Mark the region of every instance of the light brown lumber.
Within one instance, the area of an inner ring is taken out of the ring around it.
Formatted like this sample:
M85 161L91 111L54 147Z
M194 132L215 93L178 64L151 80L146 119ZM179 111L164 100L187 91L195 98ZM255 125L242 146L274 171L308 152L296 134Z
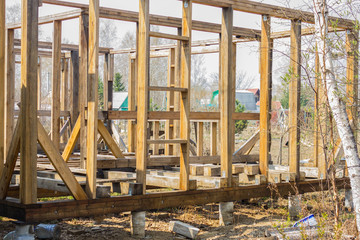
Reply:
M70 96L69 95L69 88L68 84L69 78L69 60L67 59L62 59L62 64L61 91L61 103L60 108L63 112L64 111L68 110L68 104ZM66 143L68 139L68 133L67 128L62 136L60 133L62 139L61 140L62 143ZM65 123L66 119L62 119L62 123Z
M152 186L163 187L165 188L180 189L180 184L179 177L170 177L164 176L152 175L148 174L147 177L147 185ZM189 180L189 190L195 190L196 188L196 180Z
M175 86L175 72L176 74L175 66L176 68L175 61L176 52L175 48L170 48L168 56L168 67L167 86L169 87L171 86ZM174 120L166 120L165 125L165 139L170 139L174 138ZM175 101L175 95L174 91L169 91L165 94L167 94L167 111L174 112L175 110L175 105L174 107ZM165 155L173 155L174 151L174 146L172 145L166 145L165 148Z
M249 154L249 153L256 143L260 138L260 130L258 129L241 147L233 154L236 155L240 155Z
M313 154L314 162L314 167L318 167L319 160L320 148L319 144L321 143L320 132L320 116L319 114L321 113L320 108L322 107L320 101L321 98L320 93L321 83L319 67L320 67L319 62L319 56L318 51L315 51L315 89L314 110L314 150Z
M5 154L6 149L5 134L5 96L6 92L5 83L5 75L6 47L6 43L5 39L6 39L5 18L5 12L6 8L5 5L5 1L0 1L0 174L4 166Z
M1 176L0 181L0 199L2 200L6 198L9 187L10 182L12 177L20 149L20 134L21 136L20 127L20 121L18 121L15 127L14 133L11 139L9 149L6 156L6 161L4 166L3 171L0 172Z
M116 158L125 158L121 150L108 131L104 124L101 120L98 120L98 130L100 134L104 140L106 144L110 149L113 154Z
M14 42L14 30L8 29L7 31L6 54L6 82L5 86L6 90L6 101L5 110L6 114L5 121L5 140L6 148L5 155L9 149L12 139L14 128L14 116L15 94L15 65Z
M159 138L160 123L159 121L155 121L154 123L153 121L153 138L154 140L158 140ZM159 155L159 144L154 144L153 147L153 155Z
M205 167L204 165L204 176L211 177L216 176L220 176L222 172L221 166L210 166L206 165Z
M43 149L59 175L60 175L65 184L76 200L83 200L88 198L86 194L67 165L62 157L48 137L46 132L38 119L38 139L39 143Z
M204 132L204 122L198 122L197 125L197 156L202 156L203 154L203 148Z
M54 143L55 147L59 150L60 140L60 100L61 100L60 96L61 74L61 41L62 21L53 21L53 37L52 60L52 91L51 114L51 139Z
M147 140L147 143L150 144L183 144L187 142L186 140L182 139L169 139L161 140L163 139L158 139L156 140Z
M210 134L211 143L210 144L210 155L213 156L217 155L217 144L218 146L217 139L217 127L218 123L216 122L211 122L210 125L211 125Z
M137 132L136 155L137 183L142 184L143 188L143 193L147 192L146 191L146 172L148 152L147 139L148 139L147 132L148 123L147 122L148 108L148 104L149 71L150 57L149 59L149 38L150 27L149 18L149 0L139 0L139 4L138 41L138 73L137 77L138 81L137 104Z
M150 86L149 89L151 91L171 91L186 92L189 90L185 88L174 87L170 86L172 87L168 87L154 86Z
M81 14L79 18L79 29L80 33L79 40L79 90L80 94L79 99L79 114L81 122L80 133L80 167L85 169L86 164L85 160L87 148L86 147L87 143L86 136L87 132L86 127L86 120L85 109L87 106L88 82L88 56L89 44L88 46L89 35L88 31L89 25L89 17L85 14Z
M20 121L20 130L21 134L20 139L20 169L21 173L20 192L20 202L24 204L31 204L37 202L36 162L37 156L37 118L36 114L37 106L37 71L33 71L37 69L38 45L38 0L22 0L22 39L23 43L21 49L21 99L20 118L17 120Z
M181 49L180 72L180 87L189 89L187 90L189 91L180 93L180 139L186 140L186 143L180 144L180 190L190 190L189 176L190 174L189 164L190 132L190 97L191 75L191 46L192 18L192 0L184 0L182 3L182 36L190 38L188 41L181 41L180 45Z
M74 126L77 119L78 119L79 113L79 90L78 92L79 86L79 51L77 50L72 50L70 54L70 85L69 87L70 97L69 101L70 105L70 112L71 126Z
M150 37L162 38L174 40L184 41L188 41L189 39L189 37L176 35L163 33L150 31L149 33Z
M270 130L270 120L271 98L271 91L272 81L271 77L272 57L272 41L270 38L270 19L269 15L263 15L262 18L262 25L261 23L262 31L261 43L260 56L260 94L260 147L259 151L260 157L260 170L261 174L267 176L268 168L269 156Z
M300 102L301 80L301 21L297 20L291 20L291 34L290 41L291 39L290 50L290 69L292 72L289 85L289 160L290 172L296 173L296 178L299 179L300 167Z
M89 72L88 81L89 86L88 89L87 120L87 136L86 147L87 151L86 158L86 165L87 175L86 192L89 198L93 199L96 198L96 180L97 164L96 166L97 158L97 146L98 124L98 78L99 56L99 0L90 0L89 11L89 38L88 67L88 74Z
M68 161L75 147L80 135L80 128L81 120L79 116L78 118L73 129L66 145L62 154L62 158L63 158L65 162L69 162Z
M136 83L136 59L133 59L129 58L129 66L128 95L128 111L135 111L135 107ZM128 120L128 151L131 152L135 152L135 146L136 142L135 138L136 132L136 122L132 120Z
M37 94L38 98L37 103L37 109L39 110L41 109L41 105L43 104L41 104L42 96L41 91L42 87L41 82L41 73L42 75L41 68L41 56L38 57L37 74L37 82L38 80Z

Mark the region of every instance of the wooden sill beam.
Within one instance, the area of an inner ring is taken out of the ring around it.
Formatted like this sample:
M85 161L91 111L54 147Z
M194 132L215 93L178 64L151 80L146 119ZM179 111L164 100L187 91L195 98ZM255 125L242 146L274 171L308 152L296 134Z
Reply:
M163 33L159 32L155 32L151 31L149 33L150 37L161 38L169 39L174 40L185 41L189 41L189 37L176 35Z
M171 91L186 92L189 90L185 88L171 87L166 87L154 86L150 86L149 89L151 91Z

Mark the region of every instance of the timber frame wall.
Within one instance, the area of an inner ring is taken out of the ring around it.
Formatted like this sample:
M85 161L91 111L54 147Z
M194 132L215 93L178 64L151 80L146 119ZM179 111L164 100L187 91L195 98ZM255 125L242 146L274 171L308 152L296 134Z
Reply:
M139 13L108 8L99 6L99 0L89 0L89 5L55 0L22 0L22 23L5 25L5 0L0 0L0 173L0 215L29 222L70 217L77 217L126 211L155 209L190 204L201 204L211 202L224 202L272 195L267 185L249 186L232 186L231 176L234 147L234 120L260 120L260 173L268 177L269 167L270 124L273 39L291 37L291 65L295 73L290 83L290 107L289 134L290 172L296 173L297 185L300 193L315 191L328 187L320 179L326 178L327 170L325 160L319 152L320 145L319 136L315 136L315 157L320 180L299 182L300 172L299 124L301 64L301 35L313 34L313 28L301 29L301 22L314 23L314 18L312 13L243 0L182 0L182 18L149 15L149 0L139 0ZM220 40L208 43L219 48L203 50L199 53L219 51L220 59L220 112L214 113L190 112L190 78L192 49L197 43L192 41L191 30L207 31L220 34ZM206 190L195 190L189 177L190 151L190 120L199 121L198 135L202 135L202 121L211 121L212 141L211 156L217 156L216 131L220 129L220 150L218 161L221 165L221 175L225 183L222 188ZM261 83L260 114L246 113L235 113L235 80L236 43L244 41L260 41L260 67ZM144 194L136 196L122 196L96 200L96 172L99 167L97 143L99 132L117 160L109 163L109 167L129 166L136 167L136 183L141 184ZM146 168L152 164L148 151L151 144L166 144L165 151L166 156L174 155L180 168L179 191L146 194ZM37 191L37 142L41 146L75 200L58 203L39 203ZM114 50L99 47L99 18L137 22L137 46L135 50ZM329 21L337 21L339 29L346 30L348 53L348 93L350 101L350 115L355 126L357 120L357 104L358 64L357 47L358 34L353 27L353 21L331 17ZM114 72L114 54L134 53L129 60L129 112L112 111L112 84ZM40 110L39 91L40 78L34 69L40 69L38 57L51 57L53 61L53 74L51 120L51 140L37 117L50 114ZM111 120L128 119L128 150L136 153L136 162L131 165L112 138L109 127ZM150 57L165 56L169 58L168 87L149 86L149 71ZM192 20L192 3L222 8L222 21L220 25ZM261 15L261 31L232 26L234 10ZM61 43L62 22L79 17L80 27L79 46ZM82 188L66 163L78 141L80 141L80 166L86 169L86 188ZM169 100L167 112L148 112L149 91L166 91ZM15 54L21 54L21 105L19 113L14 112ZM104 87L105 91L105 111L98 113L98 80L99 54L105 55ZM38 9L43 3L72 7L77 10L45 17L38 17ZM166 140L150 139L148 135L149 121L166 120ZM9 185L20 152L20 184L18 200L8 197ZM164 55L154 52L149 43L150 36L177 40L177 45L158 47L170 50ZM38 24L54 23L54 43L38 42ZM71 118L72 134L64 140L66 144L64 151L60 154L60 116ZM271 33L271 17L291 20L291 31ZM178 35L173 35L150 31L150 24L178 28ZM293 192L294 188L289 184L281 183L276 185L283 196ZM60 87L72 89L68 103L61 105L68 97L60 95ZM317 105L323 100L324 93L318 81ZM69 74L71 86L61 86L61 78ZM22 28L21 41L14 39L14 29ZM336 180L339 187L348 187L348 178ZM18 114L18 121L14 124L14 114Z

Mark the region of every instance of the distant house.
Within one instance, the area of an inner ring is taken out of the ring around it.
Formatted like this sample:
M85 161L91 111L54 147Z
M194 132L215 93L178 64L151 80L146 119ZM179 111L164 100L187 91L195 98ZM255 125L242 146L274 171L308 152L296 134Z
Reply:
M128 92L113 92L113 110L124 111L128 111Z
M248 91L253 93L255 97L255 101L258 102L260 99L260 89L258 88L254 88L256 89L245 89Z
M244 105L246 111L250 111L255 112L257 111L255 96L253 93L247 90L236 90L235 97L240 103L240 104ZM210 102L211 102L210 106L218 106L219 101L218 100L219 92L218 90L213 92L213 95Z

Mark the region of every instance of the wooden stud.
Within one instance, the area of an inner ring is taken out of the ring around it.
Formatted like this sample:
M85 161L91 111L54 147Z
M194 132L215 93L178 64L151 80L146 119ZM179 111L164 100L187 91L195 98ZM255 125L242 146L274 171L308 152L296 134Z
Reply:
M0 181L0 199L2 200L6 198L9 187L10 182L13 175L14 169L16 165L16 161L17 161L20 149L20 134L21 136L20 127L20 121L17 121L13 136L11 138L9 149L6 156L6 162L4 166L4 168L2 172L0 172L1 176Z
M148 147L147 142L148 136L148 124L147 120L149 99L148 89L149 85L149 65L150 61L149 52L150 48L149 43L149 32L150 28L149 19L149 0L139 0L139 4L138 47L138 69L137 104L137 132L136 155L136 163L137 183L143 184L143 194L147 193L146 192L146 172L148 152Z
M21 99L20 118L17 120L20 121L20 130L21 134L20 139L20 171L21 175L20 186L20 202L24 204L31 204L37 202L37 188L36 171L37 167L36 163L37 155L37 72L33 69L37 69L38 45L38 0L22 0L22 35L21 58Z
M72 153L79 138L80 134L80 128L81 120L79 116L75 124L68 141L66 145L62 154L62 157L66 163L68 161Z
M97 151L98 118L98 80L99 48L99 0L90 0L89 11L89 44L88 61L89 65L88 69L89 77L88 81L89 85L88 90L87 121L87 141L86 170L87 179L86 186L86 192L89 198L96 198L96 193Z
M104 59L103 76L103 108L106 112L108 109L108 82L109 74L110 60L110 56L108 53L104 55Z
M260 91L260 140L260 170L261 174L267 176L268 172L269 156L270 147L269 149L270 135L270 121L271 99L271 86L272 78L271 74L272 60L272 41L270 37L270 17L267 15L262 15L262 35L261 39L260 62L260 72L261 76Z
M217 155L217 144L218 146L217 137L217 127L218 123L216 122L212 122L210 123L211 127L210 133L211 137L210 135L211 142L210 147L210 155L213 156Z
M154 140L158 140L159 139L160 123L159 121L155 121L153 125L153 138ZM154 144L153 149L153 155L159 155L159 144Z
M220 132L221 149L220 153L221 159L221 176L227 178L228 187L231 187L232 167L232 160L234 137L232 125L233 125L233 119L232 115L235 110L234 94L232 93L234 84L233 77L233 50L232 39L233 17L233 8L222 8L222 24L220 60L220 89L219 93L220 111L220 124L221 134Z
M203 154L203 148L204 132L204 122L198 122L197 125L197 156L202 156Z
M175 48L171 48L169 51L168 62L168 87L175 86ZM172 120L167 120L165 123L165 139L170 139L174 138L174 121ZM173 111L175 110L174 101L174 91L169 91L165 94L167 94L167 111ZM173 155L174 146L172 145L166 145L165 148L165 155Z
M5 134L5 97L6 91L5 84L6 86L5 75L5 71L6 43L5 38L6 40L5 18L5 12L6 8L5 5L5 1L3 0L4 1L0 1L0 174L4 166L5 154L6 149Z
M80 167L85 169L86 164L85 160L87 148L86 145L87 142L86 137L87 133L86 126L85 114L85 110L87 106L88 82L88 54L89 24L89 16L85 14L81 14L79 20L80 25L79 50L80 63L79 66L79 90L80 94L79 99L79 111L81 123L80 132Z
M71 51L70 66L70 102L70 111L71 125L74 126L79 116L79 64L79 51Z
M130 57L129 60L129 71L128 92L128 111L135 111L135 96L136 90L135 86L136 82L136 63L138 62ZM135 152L135 142L136 125L135 121L131 120L128 120L128 151L131 152Z
M77 181L75 177L68 167L58 151L55 146L50 140L44 128L38 119L38 141L41 146L46 153L50 161L51 161L57 172L60 176L69 190L72 194L76 200L83 200L88 199L84 191L80 185Z
M68 88L68 84L69 78L68 80L69 74L69 64L68 60L64 58L63 60L62 58L62 70L61 89L61 96L60 107L61 111L67 111L68 109L68 102L69 98L68 93L69 93ZM67 132L66 132L61 136L63 144L64 143L66 143L68 138ZM65 122L65 117L64 119L63 117L61 127Z
M104 140L106 144L110 149L113 154L116 158L125 158L125 157L117 144L114 140L111 135L108 131L104 124L101 120L98 120L98 130L100 134Z
M320 79L319 64L319 56L317 50L315 53L315 89L314 110L314 166L318 168L319 154L319 144L321 140L320 138L319 115L320 111L319 110L320 106L319 102L320 96L319 97L320 91L319 93L321 83Z
M174 84L177 88L178 87L180 86L181 72L180 70L181 66L181 42L179 41L178 40L175 49L175 77ZM175 92L174 95L174 111L180 111L180 92ZM180 122L176 119L173 124L174 126L173 138L180 138ZM174 145L173 150L174 148L174 155L179 156L180 154L180 146L178 145ZM177 29L178 33L178 35L182 35L182 29L181 27Z
M291 34L290 41L291 39L290 54L290 70L292 73L289 86L289 167L290 165L289 171L296 173L296 177L299 181L300 173L300 102L301 80L301 21L297 20L291 20Z
M54 21L53 24L54 25L53 32L53 38L52 61L52 91L51 114L51 138L54 143L56 148L59 150L60 140L60 94L61 72L61 41L62 21Z
M6 52L7 50L6 61L6 101L5 110L6 114L5 123L6 130L5 139L6 148L5 155L10 147L14 129L14 116L15 94L15 65L14 42L14 30L8 29L7 32L7 47Z
M180 138L188 142L180 145L180 190L189 190L189 158L190 136L190 99L191 65L191 42L192 20L192 0L184 0L182 3L182 36L188 37L190 41L181 41L181 56L180 79L182 88L186 88L189 90L186 92L180 92Z
M112 110L113 102L113 89L114 71L114 54L110 54L109 57L108 74L107 89L106 93L104 90L104 95L108 96L107 97L105 104L107 108L107 110ZM106 121L106 125L109 132L112 136L112 121L108 119Z

